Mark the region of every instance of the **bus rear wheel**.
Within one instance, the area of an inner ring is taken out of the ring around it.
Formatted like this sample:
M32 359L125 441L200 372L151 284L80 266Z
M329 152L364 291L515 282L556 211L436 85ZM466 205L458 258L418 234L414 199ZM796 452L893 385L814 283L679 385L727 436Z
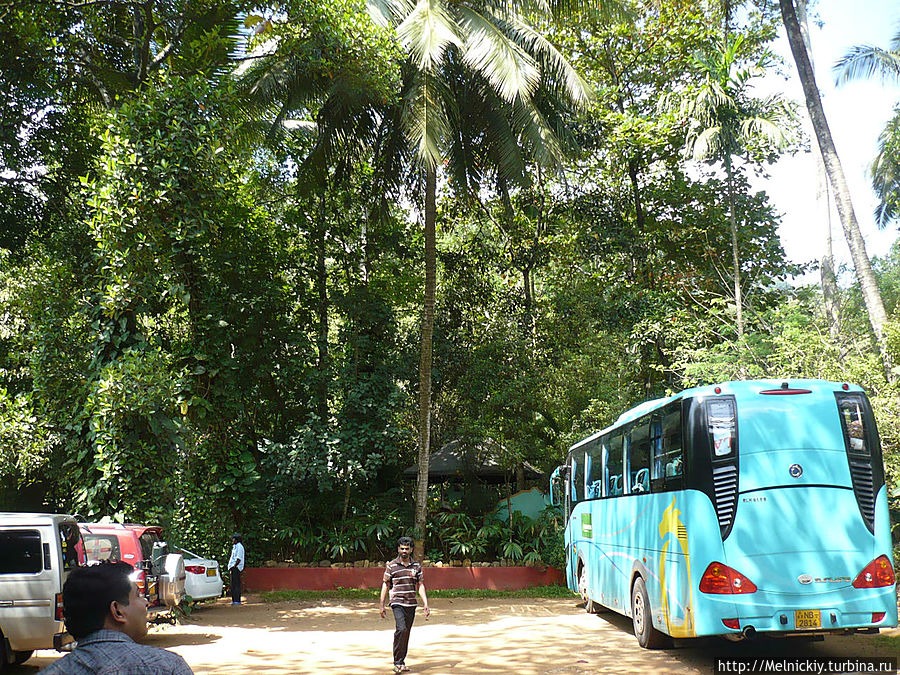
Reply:
M589 596L587 576L587 566L581 565L579 572L579 577L578 581L579 593L584 602L585 611L591 614L595 614L598 613L599 607Z
M635 580L632 592L632 614L634 633L641 647L648 649L657 649L668 646L671 640L652 626L652 614L649 599L643 579L639 577Z
M13 659L13 665L19 665L23 664L33 655L33 650L29 650L25 651L12 651Z

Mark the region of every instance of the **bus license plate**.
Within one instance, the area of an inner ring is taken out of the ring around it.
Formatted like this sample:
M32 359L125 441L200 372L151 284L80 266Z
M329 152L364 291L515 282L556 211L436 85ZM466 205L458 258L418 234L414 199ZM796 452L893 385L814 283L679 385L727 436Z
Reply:
M206 573L207 577L215 577L216 575L216 569L214 568L207 568Z
M798 629L821 628L821 615L820 610L795 610L795 628Z

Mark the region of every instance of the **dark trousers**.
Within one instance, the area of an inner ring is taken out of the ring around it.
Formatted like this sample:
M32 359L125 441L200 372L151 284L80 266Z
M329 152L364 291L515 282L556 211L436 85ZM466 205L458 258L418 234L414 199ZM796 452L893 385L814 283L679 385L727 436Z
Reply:
M233 602L241 602L241 572L236 566L230 569L230 583L232 599Z
M404 663L407 654L410 634L413 624L415 616L416 606L406 606L392 605L391 608L394 614L396 630L394 634L393 651L393 659L395 664L400 664Z

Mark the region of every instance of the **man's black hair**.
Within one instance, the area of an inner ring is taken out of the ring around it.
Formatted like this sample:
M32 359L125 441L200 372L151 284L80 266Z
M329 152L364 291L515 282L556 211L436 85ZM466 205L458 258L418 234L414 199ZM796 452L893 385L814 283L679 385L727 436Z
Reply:
M103 628L112 602L116 601L123 605L129 605L132 586L130 576L133 571L132 566L124 562L105 562L92 566L75 568L69 575L63 589L64 618L67 631L77 640Z
M398 539L398 546L413 546L413 539L407 536L403 536Z
M237 543L242 543L242 537L241 533L234 533L232 536L232 540L236 542Z

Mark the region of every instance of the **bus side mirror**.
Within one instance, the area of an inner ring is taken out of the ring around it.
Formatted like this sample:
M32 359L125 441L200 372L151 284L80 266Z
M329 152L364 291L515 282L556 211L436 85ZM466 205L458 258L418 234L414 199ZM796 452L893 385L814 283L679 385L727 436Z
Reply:
M558 467L551 473L549 490L550 502L552 506L560 506L560 496L554 488L559 485L560 478L564 467Z

